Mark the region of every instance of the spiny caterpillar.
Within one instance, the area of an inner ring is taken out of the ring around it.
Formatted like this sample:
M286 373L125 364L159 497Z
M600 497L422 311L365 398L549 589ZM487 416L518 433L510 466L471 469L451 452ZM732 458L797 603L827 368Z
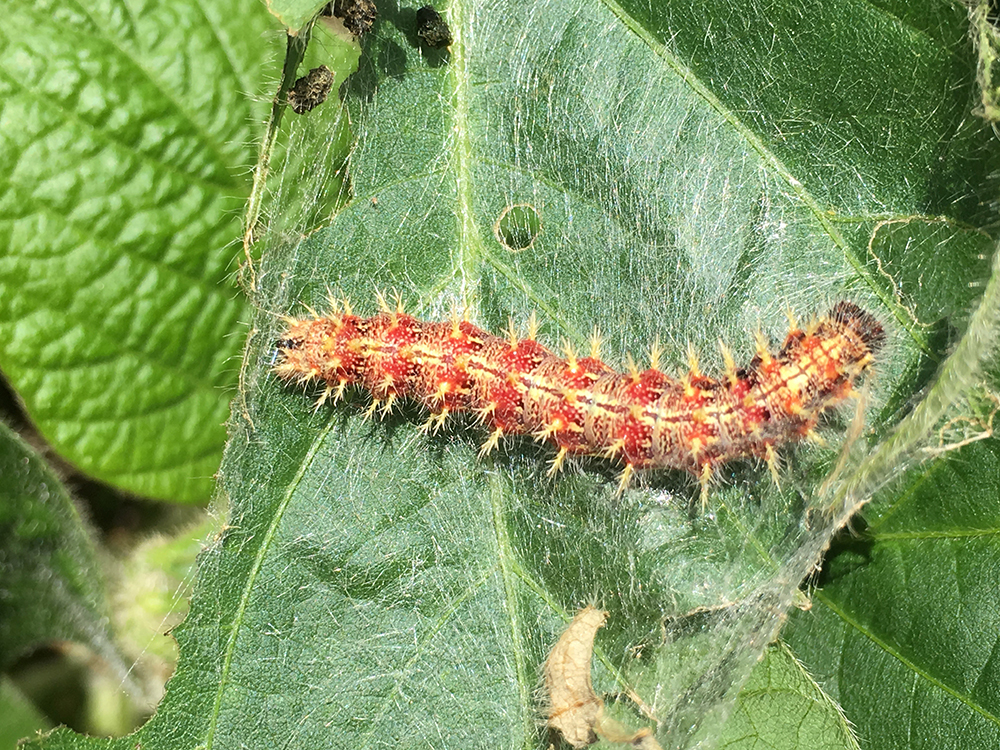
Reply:
M393 310L380 298L382 312L366 319L333 302L331 315L284 319L288 329L277 342L276 375L287 381L320 382L326 386L316 405L340 399L348 387L357 384L372 394L371 413L388 413L398 398L416 399L432 413L425 427L437 429L452 412L471 412L493 431L482 447L481 456L493 450L503 436L526 434L554 444L557 449L549 474L556 473L569 455L600 456L624 464L618 491L623 492L636 469L680 469L694 474L701 483L703 503L715 469L729 460L751 457L765 459L777 481L777 447L813 435L821 414L855 395L854 384L869 367L885 339L882 325L870 314L849 301L839 302L825 315L801 329L794 321L778 354L772 354L762 336L757 337L756 354L746 367L737 368L729 350L720 342L726 371L720 379L703 375L693 352L689 352L689 372L676 379L658 369L659 352L654 348L649 369L617 372L600 361L596 336L589 357L578 358L568 346L565 357L557 356L535 340L534 324L527 337L493 335L458 317L446 322L423 322L403 312L400 303Z

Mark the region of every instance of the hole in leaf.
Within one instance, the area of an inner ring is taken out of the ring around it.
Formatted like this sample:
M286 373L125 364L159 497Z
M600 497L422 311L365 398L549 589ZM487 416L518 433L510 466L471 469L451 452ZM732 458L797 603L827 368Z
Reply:
M498 241L510 250L516 252L529 248L533 243L541 230L541 219L537 210L529 204L519 204L506 207L498 219L494 229Z

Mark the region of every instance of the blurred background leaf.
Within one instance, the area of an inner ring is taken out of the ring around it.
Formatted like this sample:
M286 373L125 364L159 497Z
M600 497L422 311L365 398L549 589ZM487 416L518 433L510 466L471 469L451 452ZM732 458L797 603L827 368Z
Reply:
M4 583L0 595L0 653L4 667L26 650L44 640L79 640L107 655L114 653L107 627L108 612L103 578L100 573L95 549L88 530L58 479L40 456L0 422L0 533L0 579Z
M119 692L125 690L141 700L141 687L129 678L128 665L111 632L105 581L90 532L61 483L42 458L0 422L0 669L10 669L17 659L42 646L66 647L71 643L79 644L102 662L102 669L111 674ZM5 680L3 694L11 712L3 714L16 726L35 721L17 685Z

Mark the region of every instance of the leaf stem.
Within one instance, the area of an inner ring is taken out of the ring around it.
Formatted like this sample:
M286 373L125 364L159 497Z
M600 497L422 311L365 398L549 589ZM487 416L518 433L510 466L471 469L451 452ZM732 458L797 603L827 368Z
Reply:
M248 280L244 287L249 294L256 289L256 280L250 248L255 243L270 165L271 158L284 112L288 103L288 93L294 85L298 68L306 53L315 20L315 16L304 27L294 34L288 32L285 58L278 89L273 99L272 106L264 137L261 142L257 161L253 169L253 183L246 210L244 221L244 231L242 240L245 259L245 263L241 270L241 282L244 272Z
M994 254L990 277L978 307L972 315L968 329L953 352L942 365L939 376L923 398L870 457L861 464L849 483L840 492L833 506L838 520L837 527L843 525L886 481L912 464L919 449L947 413L982 380L983 365L995 353L1000 336L1000 246Z

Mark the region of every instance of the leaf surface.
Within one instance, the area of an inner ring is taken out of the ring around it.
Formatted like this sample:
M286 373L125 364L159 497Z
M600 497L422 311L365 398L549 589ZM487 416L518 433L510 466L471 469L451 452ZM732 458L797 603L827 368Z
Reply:
M621 365L659 338L670 370L683 368L686 341L694 342L708 371L722 365L714 343L721 336L746 363L756 327L774 340L784 333L786 307L805 317L847 297L877 314L892 341L878 363L858 455L879 442L918 389L927 386L953 335L948 316L969 307L993 244L978 228L990 197L989 129L968 117L975 71L961 10L929 2L897 6L834 2L807 16L796 3L734 3L692 9L688 2L602 4L550 0L450 4L444 13L456 40L447 51L420 48L410 9L384 8L345 93L357 144L350 160L350 202L325 229L281 215L286 193L301 196L298 174L284 176L260 269L256 320L222 474L229 529L201 559L201 577L187 621L176 631L182 661L156 717L121 747L259 747L547 747L553 739L538 728L540 663L575 609L595 599L611 616L597 638L594 684L635 727L655 725L661 746L682 748L720 739L724 719L834 527L808 506L835 465L853 415L835 415L824 430L830 445L789 450L780 489L752 462L728 465L703 512L693 482L673 472L650 477L615 499L615 467L594 460L547 480L548 451L514 439L492 458L476 459L484 434L473 422L460 420L436 436L419 431L425 414L406 408L380 421L364 419L364 393L324 409L269 374L282 316L324 304L330 288L371 314L375 290L395 290L423 317L442 318L457 310L493 332L538 314L543 341L584 347L593 324L602 329L606 358ZM298 122L292 136L305 153L323 154L328 131ZM827 741L831 727L817 724L787 748ZM89 744L60 731L39 746L71 747ZM800 679L797 698L832 705ZM333 178L340 165L320 163L311 180ZM943 280L925 284L922 271L939 270ZM946 264L933 251L944 244L952 250Z
M992 747L1000 743L1000 668L997 655L1000 648L1000 589L997 585L1000 562L1000 442L994 438L974 443L913 473L894 503L883 499L867 508L852 537L845 536L833 549L813 597L813 611L795 614L785 637L827 691L840 702L856 726L864 748L947 748Z
M290 32L294 33L303 28L306 24L325 4L322 0L265 0L267 8Z
M104 584L97 562L97 555L89 532L63 486L42 458L5 425L0 422L0 662L5 668L33 647L60 640L72 640L85 644L108 662L108 667L125 673L108 629Z
M723 728L717 747L727 750L770 748L813 750L857 750L858 744L839 706L821 690L787 648L778 645L768 648L743 687L732 715Z
M268 16L258 4L219 0L203 3L103 2L64 3L20 1L7 4L0 40L0 162L2 166L0 257L0 364L42 434L62 456L90 475L138 494L184 502L207 500L225 439L226 389L234 388L244 304L228 277L235 270L238 212L250 189L245 171L252 160L251 97L257 95L270 46L262 34L269 26Z
M0 726L0 747L7 748L16 748L19 740L36 732L49 729L51 725L23 695L8 677L4 676L0 680L0 707L6 720Z

